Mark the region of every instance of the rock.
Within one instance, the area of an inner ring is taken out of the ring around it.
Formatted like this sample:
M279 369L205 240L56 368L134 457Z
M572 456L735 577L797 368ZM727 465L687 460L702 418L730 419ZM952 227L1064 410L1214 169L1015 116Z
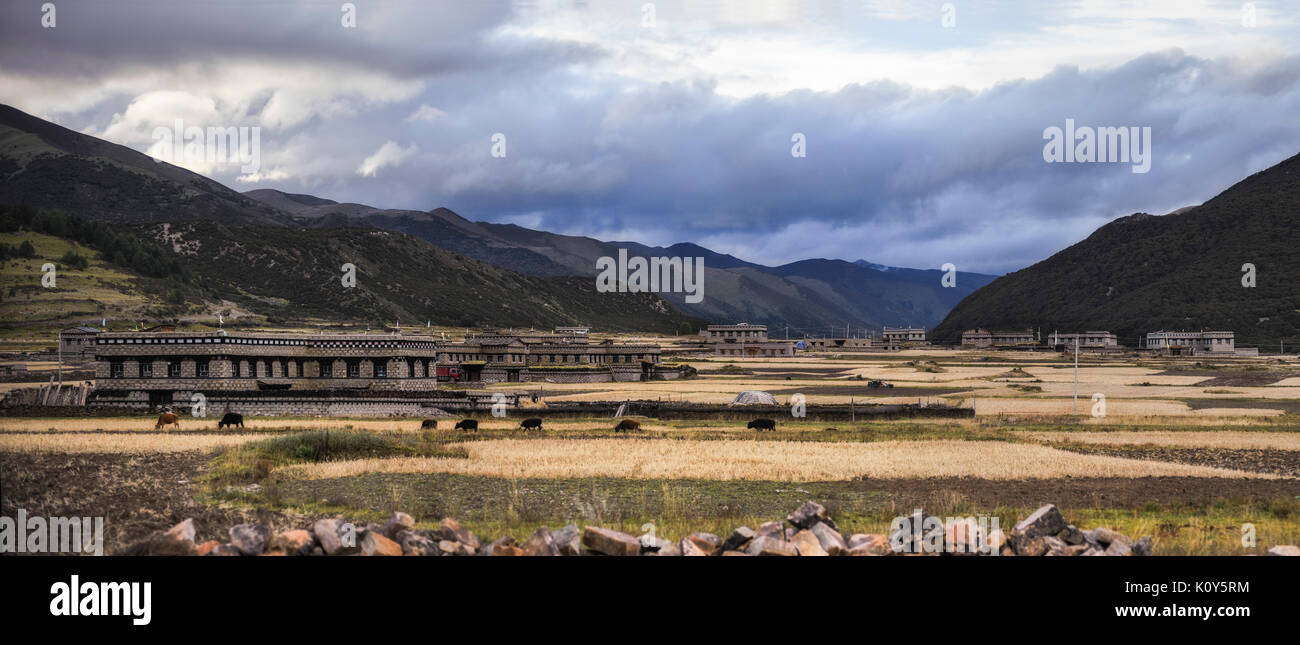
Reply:
M924 553L936 547L942 550L944 538L944 525L941 519L928 513L921 511L904 516L905 522L889 534L888 539L891 545L897 548L900 553Z
M361 548L362 553L367 556L402 556L402 547L392 540L384 536L378 531L374 531L368 530L362 541Z
M683 539L689 541L705 555L710 556L716 555L722 550L723 540L718 536L714 534L705 532L695 532ZM686 549L682 548L683 555L686 555Z
M1049 549L1042 536L1029 536L1014 534L1012 536L1012 545L1017 556L1028 556L1033 557L1045 555Z
M829 516L824 506L813 501L808 501L793 512L787 515L786 520L798 529L809 529L816 523L826 523L833 529L837 528Z
M742 551L725 551L721 553L721 556L749 556L750 554L746 552Z
M1148 556L1152 554L1152 544L1150 536L1145 536L1131 545L1132 554L1136 556Z
M755 531L746 526L742 526L735 529L731 535L727 538L722 547L724 551L742 550L758 535Z
M524 555L523 549L517 547L515 539L508 535L482 546L476 555L485 556L503 556Z
M818 522L813 525L810 530L817 538L822 549L826 551L829 556L841 556L847 554L848 550L848 546L840 533L830 525L824 522Z
M354 531L350 537L352 544L348 545L344 544L345 523L338 519L329 518L317 521L313 525L312 531L317 541L326 555L346 555L359 552L359 546L355 543L357 539Z
M667 540L647 535L643 535L638 538L641 548L641 555L654 555L665 549L675 548L675 543Z
M481 542L477 536L467 529L463 528L457 521L451 518L444 518L440 523L438 531L438 538L459 542L476 551L481 547Z
M229 529L230 541L245 555L259 555L264 552L269 535L269 530L265 526L247 523L234 526Z
M1124 556L1131 555L1132 551L1126 540L1116 540L1111 542L1105 551L1105 555L1110 556Z
M309 555L314 544L314 537L308 530L296 529L277 534L271 538L268 549L277 549L287 555Z
M211 554L220 544L217 540L211 540L197 546L195 555L204 556Z
M819 539L811 530L805 529L795 534L789 543L793 545L801 556L826 556L830 554L822 547Z
M431 534L412 530L401 530L396 535L396 542L401 546L403 555L408 556L431 557L442 555L436 542L432 539Z
M195 537L195 530L193 518L188 518L170 528L164 535L169 539L181 542L193 542Z
M1103 546L1108 546L1116 542L1122 542L1127 546L1129 542L1125 536L1108 528L1103 527L1093 529L1092 534L1093 540Z
M1041 507L1028 517L1017 523L1013 528L1012 534L1019 534L1029 537L1053 536L1065 529L1067 525L1062 515L1054 504L1047 504Z
M534 533L522 546L526 555L533 556L557 556L561 554L555 543L554 535L548 527L543 526L538 528Z
M610 556L634 556L639 555L641 547L638 538L622 532L604 528L587 526L583 531L581 541L583 547L589 552Z
M879 534L855 534L849 539L847 555L856 557L863 556L885 556L894 554L892 547L887 536Z
M1300 546L1292 545L1278 545L1269 549L1267 553L1270 556L1274 556L1293 557L1300 556Z
M758 537L749 542L746 552L751 555L760 556L796 556L800 553L793 544L785 540L771 537Z
M706 557L710 555L703 550L696 542L687 537L682 539L679 544L679 552L681 556L693 556Z
M1085 544L1087 540L1083 532L1074 525L1070 524L1056 534L1056 537L1060 539L1068 545L1078 545Z
M649 555L659 557L669 557L682 556L683 554L679 542L670 542L664 541L664 542L657 551L646 554Z
M1046 549L1045 555L1050 556L1063 556L1066 545L1063 540L1053 536L1044 536L1041 538Z
M464 544L451 540L442 540L438 542L438 548L441 553L445 555L462 556L470 556L475 554L475 550Z
M785 539L784 527L780 522L771 521L761 524L756 531L756 537L774 537L783 540Z
M1091 545L1085 544L1078 544L1076 545L1066 545L1061 554L1062 556L1079 556L1092 549Z
M214 556L240 556L244 554L232 543L223 543L212 549L209 555Z
M386 537L396 540L397 533L401 531L414 529L415 525L415 521L410 515L403 512L394 512L390 518L380 527L379 531Z
M576 524L571 523L551 534L556 548L561 556L576 556L581 554L579 541L580 531Z

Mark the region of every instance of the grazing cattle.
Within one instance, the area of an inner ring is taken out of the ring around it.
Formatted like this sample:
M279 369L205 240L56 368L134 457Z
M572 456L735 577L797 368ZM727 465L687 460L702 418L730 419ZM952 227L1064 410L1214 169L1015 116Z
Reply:
M633 430L640 430L640 424L638 421L631 419L625 419L619 422L614 429L615 432L619 432Z
M474 431L478 431L478 421L473 419L464 419L456 424L455 430Z
M438 423L436 419L422 419L421 429L424 430L432 429L435 430L438 428Z
M523 420L520 425L520 428L525 429L533 429L542 430L542 419L535 417L531 417Z
M766 430L775 430L775 424L774 420L766 418L758 418L750 421L747 427L750 429L754 429L759 431Z
M159 415L155 428L156 429L163 428L167 426L173 425L178 429L180 429L179 422L179 417L177 414L169 412L165 412Z
M218 429L222 429L228 427L235 427L244 428L244 420L241 414L226 412L223 416L218 425Z

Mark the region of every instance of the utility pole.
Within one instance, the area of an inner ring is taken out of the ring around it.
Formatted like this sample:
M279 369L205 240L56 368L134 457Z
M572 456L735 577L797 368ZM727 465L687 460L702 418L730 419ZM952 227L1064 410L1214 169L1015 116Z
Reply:
M59 387L61 388L63 384L63 378L62 373L63 373L62 350L62 330L59 330L57 338L57 343L58 347L57 351L58 359L58 379Z
M1079 349L1079 338L1077 333L1076 333L1074 357L1074 401L1073 403L1074 409L1073 415L1078 415L1078 371Z

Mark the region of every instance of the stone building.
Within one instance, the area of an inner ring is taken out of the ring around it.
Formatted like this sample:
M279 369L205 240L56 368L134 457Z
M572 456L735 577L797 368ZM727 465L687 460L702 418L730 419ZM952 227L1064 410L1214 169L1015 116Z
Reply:
M886 326L882 329L880 345L887 349L900 349L906 346L926 344L926 328L891 328Z
M610 340L592 342L585 330L579 333L575 328L557 328L555 332L492 332L471 336L462 342L440 343L438 357L440 364L459 370L459 378L470 381L503 382L549 381L554 382L589 382L636 381L654 378L675 378L678 372L661 367L661 347L655 344L618 343Z
M789 357L794 355L794 341L769 341L766 325L753 325L746 323L729 325L709 325L705 333L706 341L713 345L715 355L741 358L746 357Z
M1231 331L1161 331L1149 332L1146 337L1147 348L1175 355L1219 354L1235 354L1235 333Z
M60 330L58 339L59 351L66 357L82 357L89 358L94 356L95 339L102 332L99 328L88 326L80 326Z
M796 342L797 347L800 343L805 351L832 352L839 351L843 352L864 351L870 351L873 347L873 340L869 338L806 338Z
M975 329L962 332L962 346L981 348L994 347L1029 347L1037 344L1032 330L1017 331L992 331L984 329Z
M144 408L170 407L187 410L201 393L208 409L271 414L332 414L347 409L418 412L437 389L435 338L393 334L302 334L216 331L172 332L102 332L95 339L96 377L95 404Z
M1048 345L1058 349L1071 350L1076 346L1076 339L1080 349L1103 350L1120 348L1117 335L1108 331L1066 332L1054 332L1048 336Z

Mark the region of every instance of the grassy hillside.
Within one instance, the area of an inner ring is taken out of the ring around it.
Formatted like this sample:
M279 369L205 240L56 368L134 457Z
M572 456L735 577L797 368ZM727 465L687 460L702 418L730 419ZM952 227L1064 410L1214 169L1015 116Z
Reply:
M1300 158L1300 154L1246 179L1197 208L1163 216L1138 214L1114 220L1082 241L1033 266L1002 277L960 302L933 333L940 340L958 340L963 329L981 327L1116 331L1130 345L1145 332L1162 329L1212 329L1236 331L1238 344L1274 350L1280 339L1300 343L1300 288L1294 280L1300 269ZM1248 262L1256 267L1256 287L1242 286L1242 266Z

